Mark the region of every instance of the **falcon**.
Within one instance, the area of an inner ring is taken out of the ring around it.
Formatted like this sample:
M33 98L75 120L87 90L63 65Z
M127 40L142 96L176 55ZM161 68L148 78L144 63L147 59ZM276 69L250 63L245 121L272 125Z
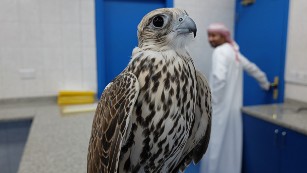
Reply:
M89 143L87 169L87 173L166 173L183 171L191 162L198 163L207 150L210 136L211 122L211 94L206 78L195 69L192 59L186 48L187 43L196 36L196 24L188 15L186 11L175 8L162 8L150 12L144 16L138 26L138 47L133 49L131 60L125 69L111 82L107 85L103 92L97 107L93 121L91 135Z

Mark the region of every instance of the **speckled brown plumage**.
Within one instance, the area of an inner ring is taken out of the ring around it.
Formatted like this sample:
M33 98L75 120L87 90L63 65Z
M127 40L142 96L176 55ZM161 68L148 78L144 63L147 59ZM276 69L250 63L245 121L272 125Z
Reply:
M89 143L88 164L88 172L99 172L110 173L117 172L118 160L118 156L120 152L121 148L121 144L127 127L128 119L131 115L132 110L139 91L139 87L138 82L134 75L129 73L123 73L107 86L102 95L98 104L93 122L92 129L92 133L91 138Z
M204 76L196 71L191 57L185 47L188 40L192 39L196 32L196 24L190 19L185 11L178 9L159 9L151 12L144 17L138 27L138 34L139 44L133 51L131 60L128 65L119 76L114 79L105 89L99 102L93 123L92 133L89 145L88 164L88 173L138 172L143 173L147 172L154 173L183 171L193 159L196 164L206 151L209 142L211 122L211 96L208 84Z

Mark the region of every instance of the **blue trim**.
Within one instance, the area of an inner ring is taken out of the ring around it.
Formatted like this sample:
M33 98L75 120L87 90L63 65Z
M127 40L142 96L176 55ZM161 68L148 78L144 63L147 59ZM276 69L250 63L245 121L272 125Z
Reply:
M104 26L103 28L104 20L104 9L103 0L95 0L95 11L96 31L96 54L97 62L96 60L97 72L97 97L99 98L101 94L103 91L104 87L106 84L106 70L105 72L106 67L106 63L104 57Z

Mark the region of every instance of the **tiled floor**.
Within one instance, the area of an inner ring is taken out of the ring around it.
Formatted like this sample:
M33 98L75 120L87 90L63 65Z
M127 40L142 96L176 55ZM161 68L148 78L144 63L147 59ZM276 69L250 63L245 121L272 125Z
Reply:
M1 122L0 120L0 173L17 173L19 164L20 162L24 147L29 133L32 121L31 119L26 119L28 120L9 121Z

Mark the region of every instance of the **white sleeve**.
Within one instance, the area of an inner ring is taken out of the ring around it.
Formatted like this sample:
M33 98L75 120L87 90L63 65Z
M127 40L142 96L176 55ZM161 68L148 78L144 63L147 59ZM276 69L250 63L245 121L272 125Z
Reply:
M227 65L226 58L222 53L221 51L214 51L213 54L212 61L212 65L211 82L210 81L212 96L212 100L213 104L217 104L220 103L224 96L226 83L227 69Z
M270 86L270 84L265 73L258 68L255 64L251 62L241 54L240 55L240 60L243 66L243 69L251 76L255 78L258 82L261 88L265 90L269 90Z

